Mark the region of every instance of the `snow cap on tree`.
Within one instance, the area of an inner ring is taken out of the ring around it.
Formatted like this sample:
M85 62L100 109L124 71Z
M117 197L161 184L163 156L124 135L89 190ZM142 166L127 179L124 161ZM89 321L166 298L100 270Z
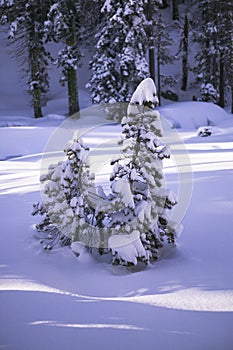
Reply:
M134 104L133 103L141 105L146 105L150 106L151 104L151 108L152 108L158 104L157 90L153 80L152 78L146 78L138 85L135 91L132 96L130 103Z

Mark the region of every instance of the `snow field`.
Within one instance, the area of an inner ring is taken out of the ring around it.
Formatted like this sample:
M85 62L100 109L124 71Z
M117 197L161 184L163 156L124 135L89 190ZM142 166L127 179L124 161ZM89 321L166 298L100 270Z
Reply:
M232 205L233 133L231 118L213 126L213 134L206 138L198 137L196 128L179 129L180 138L184 141L191 162L192 172L192 193L190 205L185 208L186 212L182 222L184 229L178 241L178 248L170 250L164 250L159 261L145 270L130 274L125 268L116 268L87 254L77 259L69 248L59 249L49 252L44 252L38 241L33 238L35 218L30 216L33 203L39 199L41 159L46 142L56 129L54 120L47 120L43 126L6 127L0 128L1 136L1 160L0 164L1 180L0 198L1 220L0 251L0 295L1 299L0 328L0 347L16 350L37 349L71 349L77 347L85 350L94 349L140 349L144 347L153 350L156 346L164 350L173 349L178 350L195 349L232 350L233 291L231 271L233 238L232 233ZM109 138L115 140L119 132L119 125L106 125L98 128L94 128L84 140L93 142L95 159L99 167L99 181L101 182L101 169L109 170L100 164L107 150L102 148L98 159L96 156L106 136L108 149ZM179 189L176 161L167 160L165 164L166 181L169 188ZM182 181L191 181L183 176ZM177 116L180 104L177 104ZM187 167L183 168L186 175ZM67 139L71 138L68 132Z

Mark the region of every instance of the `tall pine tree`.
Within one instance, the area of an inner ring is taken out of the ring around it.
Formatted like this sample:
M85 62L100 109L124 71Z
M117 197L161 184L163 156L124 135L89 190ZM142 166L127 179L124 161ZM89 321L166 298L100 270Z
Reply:
M23 71L27 78L27 82L28 90L32 97L32 102L35 118L42 117L42 107L46 93L49 87L49 80L47 68L50 56L44 45L44 29L43 25L46 18L46 11L50 1L40 0L11 0L13 1L4 0L0 2L1 16L1 23L7 23L9 27L9 39L13 45L14 50L13 51L21 66Z
M159 12L157 20L155 24L155 28L154 43L156 49L157 63L157 83L158 91L159 105L161 102L162 82L165 86L166 85L166 81L169 81L171 85L174 85L176 81L175 80L172 76L169 76L161 73L161 66L167 64L171 63L174 61L175 57L170 53L169 48L172 45L173 41L168 32L165 24L163 20L163 16L161 12Z
M68 95L68 112L70 116L79 111L78 87L77 78L77 69L80 64L81 54L79 44L81 39L80 34L81 10L80 1L66 0L59 0L50 7L45 24L45 30L47 38L47 41L62 42L64 46L58 53L56 61L57 66L61 67L62 71L60 79L61 84L64 85L67 83Z
M92 99L94 103L123 102L129 101L131 95L139 82L144 78L149 76L149 69L146 57L147 45L147 37L146 33L147 23L144 11L144 3L142 0L134 1L129 0L125 1L121 0L117 2L111 0L105 2L102 11L104 18L104 23L100 32L97 36L96 52L90 64L92 71L92 75L88 87L92 93Z

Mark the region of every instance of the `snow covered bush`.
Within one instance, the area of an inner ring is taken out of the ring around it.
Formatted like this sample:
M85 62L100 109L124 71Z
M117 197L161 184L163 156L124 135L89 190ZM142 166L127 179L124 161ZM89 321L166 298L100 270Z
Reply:
M204 137L211 136L212 132L212 127L210 126L201 126L203 127L199 127L197 133L198 136Z
M89 149L79 140L74 140L73 144L66 150L66 160L55 165L51 165L47 174L42 176L41 180L44 184L44 195L43 202L35 205L34 213L43 215L43 222L37 226L38 230L47 233L45 248L49 250L52 246L49 241L55 242L60 238L62 242L69 243L73 242L71 246L77 256L81 254L80 243L84 246L91 248L97 248L101 254L108 252L112 254L113 264L119 264L127 266L136 265L139 261L146 264L157 259L161 248L167 243L175 243L176 232L174 227L169 221L169 215L170 211L177 201L175 195L164 187L163 174L163 158L169 158L169 150L161 141L162 131L159 112L153 108L158 102L155 85L151 77L142 81L135 91L128 106L127 115L122 118L121 154L111 162L113 168L110 178L110 187L107 195L101 186L95 188L94 177L90 172L88 155Z
M207 102L212 102L216 104L218 104L219 100L219 94L212 84L210 83L204 83L206 84L202 84L200 90L201 96L199 99L200 101Z

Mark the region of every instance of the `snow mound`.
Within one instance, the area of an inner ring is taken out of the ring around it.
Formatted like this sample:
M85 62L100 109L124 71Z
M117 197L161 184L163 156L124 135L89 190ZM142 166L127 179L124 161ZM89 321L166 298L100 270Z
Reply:
M153 80L150 78L146 78L139 84L132 97L130 103L135 104L143 105L147 102L151 102L151 103L156 105L158 104L158 100L156 87Z
M213 126L217 125L230 118L230 116L225 110L218 106L212 103L202 102L178 102L159 108L162 117L164 117L170 121L175 128L190 129L197 129L204 125L209 125Z

